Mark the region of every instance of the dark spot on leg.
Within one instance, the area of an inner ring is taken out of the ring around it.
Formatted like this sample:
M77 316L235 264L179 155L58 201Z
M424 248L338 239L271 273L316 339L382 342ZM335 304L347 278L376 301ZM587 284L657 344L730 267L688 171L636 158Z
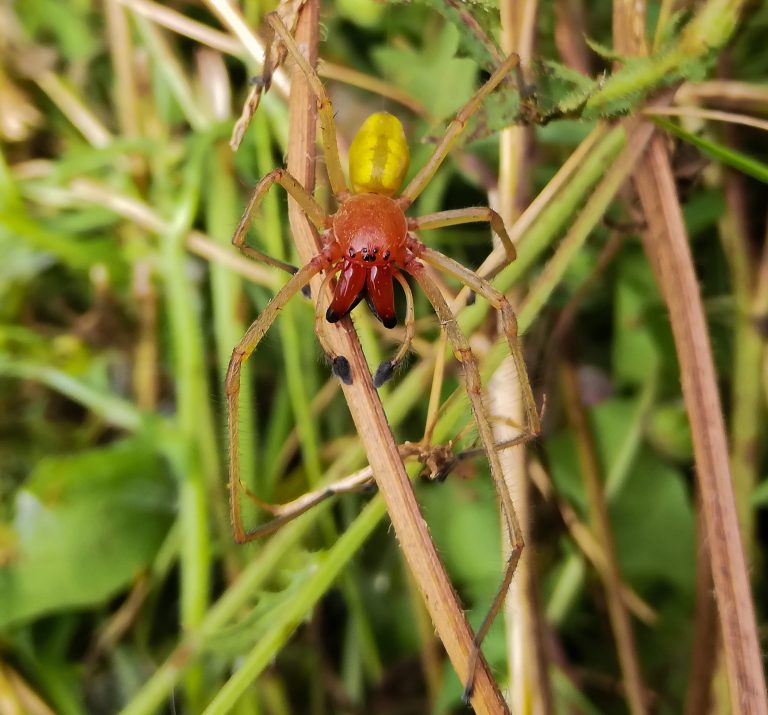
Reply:
M373 383L376 388L380 387L388 381L393 375L395 367L394 363L391 361L385 361L379 365L373 378Z
M470 707L470 703L473 693L473 687L469 685L464 691L462 695L462 702L465 706Z
M351 385L352 383L351 367L347 359L343 356L338 356L332 360L332 373L342 381L345 385Z

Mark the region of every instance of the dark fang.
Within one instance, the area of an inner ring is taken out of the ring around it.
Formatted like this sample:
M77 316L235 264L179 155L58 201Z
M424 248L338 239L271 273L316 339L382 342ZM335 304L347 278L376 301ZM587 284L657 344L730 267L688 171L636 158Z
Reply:
M384 384L392 377L396 366L392 361L385 361L379 365L373 378L373 383L376 388L380 388Z
M348 360L343 356L338 356L332 360L332 373L342 381L345 385L351 385L352 383L351 369Z
M312 294L311 293L311 286L307 283L301 290L302 295L307 299L311 299Z

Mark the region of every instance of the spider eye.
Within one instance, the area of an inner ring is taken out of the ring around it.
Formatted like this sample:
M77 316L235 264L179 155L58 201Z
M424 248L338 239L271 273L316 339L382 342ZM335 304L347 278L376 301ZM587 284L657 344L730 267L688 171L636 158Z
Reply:
M409 151L402 125L396 117L386 112L380 112L369 116L358 131L350 147L349 155L351 183L354 193L374 193L391 196L400 188L410 161Z

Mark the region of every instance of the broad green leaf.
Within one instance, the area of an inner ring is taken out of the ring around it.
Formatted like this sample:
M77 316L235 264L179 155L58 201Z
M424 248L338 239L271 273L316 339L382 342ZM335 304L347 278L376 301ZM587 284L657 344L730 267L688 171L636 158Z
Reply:
M116 444L72 455L44 459L17 495L13 523L13 542L4 546L6 560L0 571L0 628L53 612L98 604L128 585L151 561L169 526L174 507L173 488L149 440L129 439Z
M612 361L615 379L620 383L644 384L659 371L663 386L670 384L677 385L678 377L674 344L665 307L657 291L653 275L645 257L638 250L625 253L618 262L614 304L614 333Z

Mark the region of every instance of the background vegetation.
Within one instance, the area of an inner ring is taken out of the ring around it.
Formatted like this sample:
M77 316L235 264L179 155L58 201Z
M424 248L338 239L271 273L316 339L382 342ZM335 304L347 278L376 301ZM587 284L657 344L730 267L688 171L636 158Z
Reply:
M0 707L0 713L422 713L460 710L461 685L441 651L378 498L352 494L318 507L265 540L241 548L232 543L225 493L226 456L223 380L232 347L286 278L241 256L228 244L251 186L285 160L288 114L279 82L265 97L237 154L227 143L256 66L245 39L215 11L221 3L24 0L0 4ZM767 5L747 4L735 30L724 13L696 26L706 41L683 29L699 8L665 2L648 4L649 61L626 60L606 50L617 46L610 3L536 3L522 25L537 41L526 71L547 122L515 134L520 156L499 160L499 129L524 111L511 87L485 108L470 143L456 151L416 204L413 214L474 205L500 205L520 242L520 259L497 279L518 304L533 388L546 409L544 433L528 450L533 487L514 493L529 528L526 569L510 601L517 627L497 621L483 649L499 682L511 688L517 712L705 712L711 684L713 712L730 711L705 539L697 528L697 480L675 346L666 308L639 237L648 225L625 179L633 167L616 160L626 138L600 118L638 117L645 97L685 80L672 105L682 116L663 119L703 299L730 433L733 486L764 635L765 455L761 444L768 373L764 369L765 316L768 310L768 251L764 251L766 151ZM412 171L420 167L447 121L485 76L490 61L482 33L503 41L512 35L495 2L387 4L341 0L322 4L321 72L333 97L343 149L366 114L386 108L404 119L413 147ZM245 371L241 427L244 480L264 499L281 502L366 465L347 407L315 341L312 304L298 297L283 312ZM497 508L485 460L472 457L440 483L416 482L417 497L470 621L477 627L497 589L503 565ZM380 392L398 442L422 439L434 369L444 351L435 317L417 292L418 337L409 364ZM469 449L475 438L457 364L447 360L437 441ZM296 263L283 193L273 191L250 237L256 246ZM468 266L480 266L492 247L486 228L472 225L432 232L424 239ZM461 314L484 367L501 361L494 321L479 302ZM354 319L371 366L394 350L392 337L361 307ZM492 390L514 408L516 376L506 367ZM247 0L240 5L248 27L259 28L266 4ZM513 223L541 189L558 189ZM576 150L576 171L558 174ZM248 506L245 517L254 525L264 515Z

